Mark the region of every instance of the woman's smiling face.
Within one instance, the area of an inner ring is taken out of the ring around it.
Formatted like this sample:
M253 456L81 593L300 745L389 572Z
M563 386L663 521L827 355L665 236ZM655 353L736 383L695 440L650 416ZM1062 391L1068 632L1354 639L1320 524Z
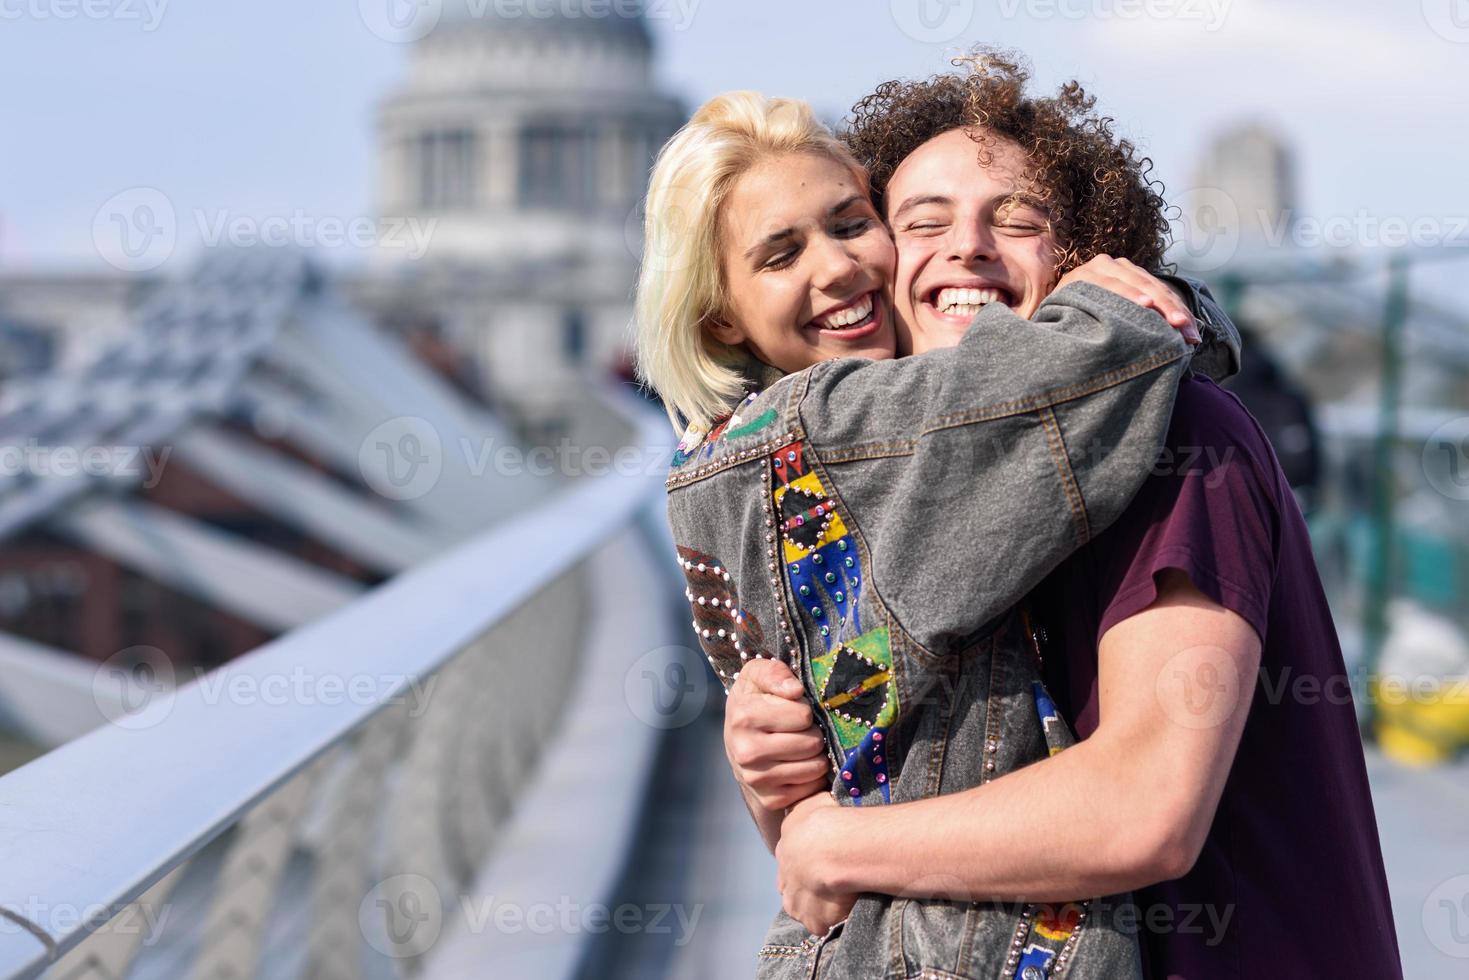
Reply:
M900 354L916 353L957 343L980 308L990 302L1002 302L1024 318L1030 318L1055 285L1057 266L1055 240L1045 205L1026 178L1027 156L1017 143L997 136L980 145L967 130L955 129L929 140L904 159L894 172L886 187L889 221L897 248L897 269L893 285ZM981 149L987 151L987 163L980 163Z
M797 153L764 159L736 179L723 205L718 238L728 304L721 321L707 325L712 334L727 345L744 345L763 362L790 373L830 358L856 356L878 359L894 356L895 332L887 293L892 280L895 257L892 239L877 215L864 187L844 164L820 154Z

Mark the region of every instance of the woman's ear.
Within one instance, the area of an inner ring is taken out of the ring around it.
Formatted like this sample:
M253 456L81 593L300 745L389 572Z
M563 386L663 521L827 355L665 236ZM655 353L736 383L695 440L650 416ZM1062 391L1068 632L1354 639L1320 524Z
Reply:
M704 328L708 335L717 341L731 347L737 347L744 343L747 338L745 332L739 327L719 319L709 318L704 323Z

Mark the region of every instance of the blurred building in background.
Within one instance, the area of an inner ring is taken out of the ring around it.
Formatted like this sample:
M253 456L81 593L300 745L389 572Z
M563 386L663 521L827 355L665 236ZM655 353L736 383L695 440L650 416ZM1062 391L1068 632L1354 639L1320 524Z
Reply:
M0 482L0 632L98 660L128 648L165 649L180 663L218 664L316 616L465 534L511 503L476 499L474 474L442 480L434 494L393 498L393 486L360 486L372 464L354 456L383 419L421 415L425 397L457 421L435 430L472 435L469 447L439 446L448 461L517 432L531 442L553 442L576 427L587 378L616 371L628 360L632 292L641 245L641 202L653 156L684 119L683 105L653 83L653 41L643 17L495 16L496 5L449 3L437 27L412 47L405 83L385 97L378 111L379 216L433 228L429 250L416 256L385 246L360 266L337 270L325 295L341 295L355 310L308 305L330 322L302 322L307 306L262 329L272 336L241 361L242 337L209 326L228 311L198 298L211 290L182 281L175 264L158 273L21 274L0 277L0 378L6 439L37 436L45 447L127 440L140 419L179 410L175 424L152 432L178 445L155 479L100 481L52 495L44 479ZM198 401L212 363L240 370L226 401ZM93 498L107 489L134 497L98 506ZM425 433L393 431L382 440L416 440ZM271 478L245 481L251 467Z
M1195 172L1194 187L1202 191L1216 189L1226 194L1225 213L1234 212L1238 215L1240 241L1246 246L1265 244L1272 239L1287 234L1298 205L1294 159L1285 137L1265 124L1253 121L1224 128L1210 141Z
M681 102L656 88L653 78L654 43L642 16L567 17L548 5L544 16L495 17L493 7L448 4L439 26L414 47L406 83L382 102L379 113L380 215L433 223L432 243L426 258L409 260L400 251L382 250L380 266L353 284L354 295L379 318L468 354L482 391L530 425L554 423L564 415L564 392L580 385L586 373L613 370L628 356L632 288L641 247L641 201L653 156L686 118Z
M413 45L404 84L386 95L378 109L378 216L389 223L413 220L431 231L428 250L421 257L398 247L380 247L369 263L338 275L344 292L383 328L407 337L413 348L461 388L542 437L567 425L565 394L591 375L621 368L629 357L632 290L641 249L641 200L655 152L686 119L685 105L654 82L654 41L642 16L567 16L552 4L535 16L497 17L497 5L450 0L436 29ZM52 333L58 359L76 358L125 329L130 312L164 280L162 274L27 274L0 276L0 316Z

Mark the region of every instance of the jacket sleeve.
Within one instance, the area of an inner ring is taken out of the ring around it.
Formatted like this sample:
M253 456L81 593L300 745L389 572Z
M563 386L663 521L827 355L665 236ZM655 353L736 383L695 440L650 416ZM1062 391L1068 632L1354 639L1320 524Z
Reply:
M1153 468L1168 427L1178 382L1189 362L1189 347L1161 316L1091 284L1080 283L1055 292L1029 321L996 303L984 308L957 346L895 361L875 362L844 359L815 366L795 392L796 416L833 493L851 519L868 573L865 600L876 598L911 640L935 655L956 652L989 622L1016 603L1065 557L1117 518Z
M1182 294L1201 326L1202 343L1192 356L1192 369L1219 383L1238 373L1241 364L1242 346L1239 331L1205 283L1191 277L1166 274L1160 274L1161 278Z

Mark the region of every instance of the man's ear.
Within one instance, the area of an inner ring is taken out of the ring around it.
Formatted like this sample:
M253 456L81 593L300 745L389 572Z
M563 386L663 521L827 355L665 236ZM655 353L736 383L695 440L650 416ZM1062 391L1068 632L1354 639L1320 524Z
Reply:
M731 347L737 347L744 343L747 338L746 333L738 326L728 323L721 319L712 318L705 320L703 326L708 335L717 341Z

